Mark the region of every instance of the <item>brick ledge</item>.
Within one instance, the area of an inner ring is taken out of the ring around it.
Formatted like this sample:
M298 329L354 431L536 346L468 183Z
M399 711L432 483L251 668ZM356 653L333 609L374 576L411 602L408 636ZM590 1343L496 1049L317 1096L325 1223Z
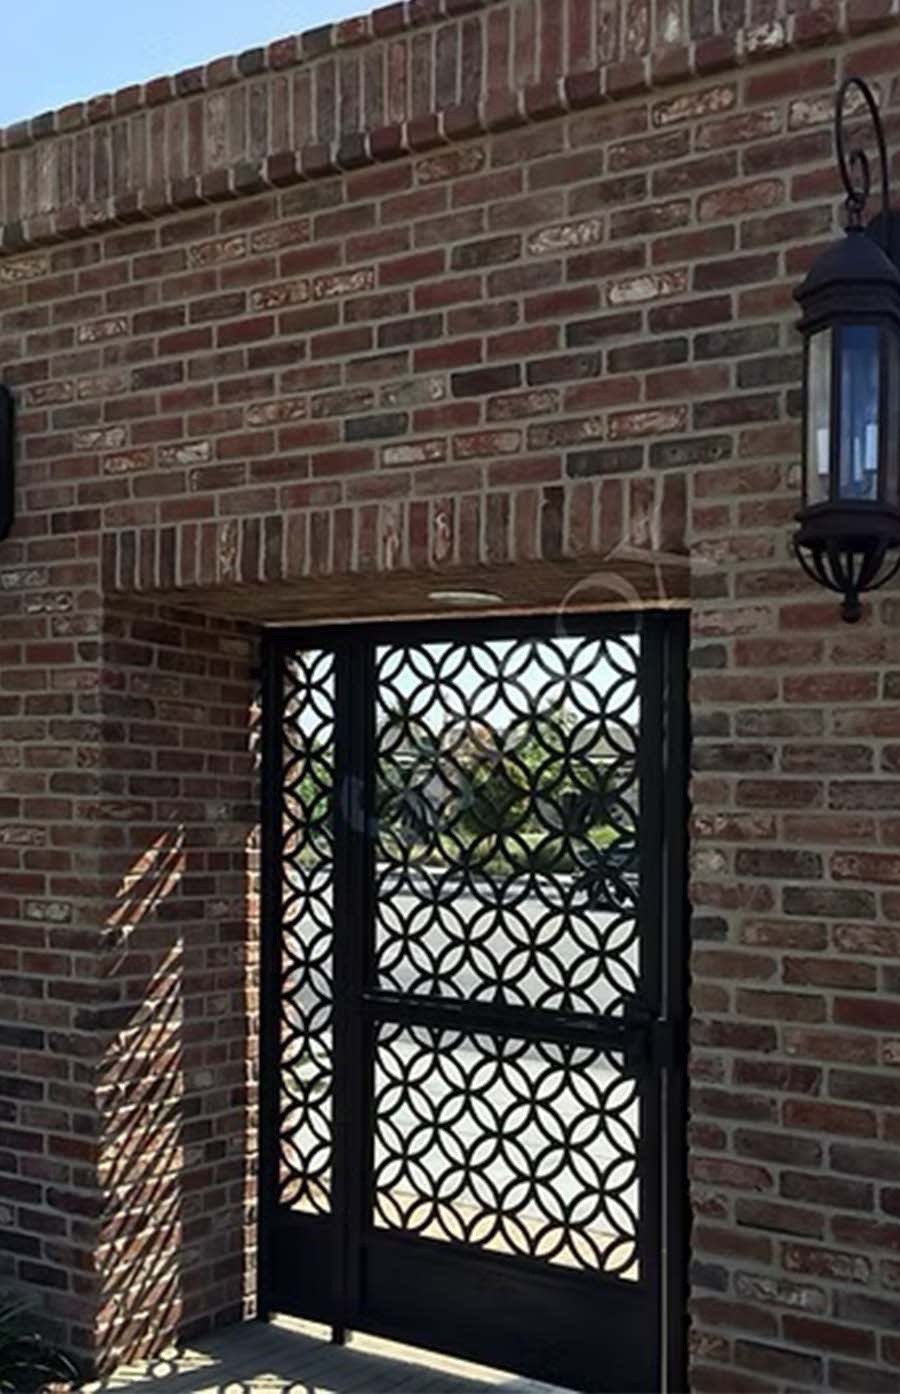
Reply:
M92 202L75 203L0 224L0 256L16 255L34 247L184 210L427 151L441 145L617 101L696 78L716 75L750 64L900 25L900 0L841 0L830 8L797 13L759 25L674 46L661 46L647 54L538 82L519 89L497 87L476 103L449 106L439 112L348 134L333 142L306 145L298 150L276 150L256 160L244 160ZM0 131L0 152L21 148L37 141L202 92L248 77L283 70L331 52L495 6L499 0L411 0L411 4L386 5L366 18L348 20L178 74L65 108Z

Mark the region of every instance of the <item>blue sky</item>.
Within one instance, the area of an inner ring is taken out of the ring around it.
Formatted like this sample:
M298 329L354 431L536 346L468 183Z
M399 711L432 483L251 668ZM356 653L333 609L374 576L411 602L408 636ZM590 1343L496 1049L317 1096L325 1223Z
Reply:
M377 0L6 0L0 29L0 126L87 97L189 66L332 21L367 12Z

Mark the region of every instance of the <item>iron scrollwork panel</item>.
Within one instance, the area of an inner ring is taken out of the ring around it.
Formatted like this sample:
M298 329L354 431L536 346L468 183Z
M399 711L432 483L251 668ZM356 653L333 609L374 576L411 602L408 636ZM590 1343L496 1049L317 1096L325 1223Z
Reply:
M292 652L284 662L285 695L283 737L282 866L281 922L282 928L280 1145L280 1202L296 1210L326 1214L331 1208L333 1064L332 1056L333 974L335 721L335 661L331 651L313 650Z

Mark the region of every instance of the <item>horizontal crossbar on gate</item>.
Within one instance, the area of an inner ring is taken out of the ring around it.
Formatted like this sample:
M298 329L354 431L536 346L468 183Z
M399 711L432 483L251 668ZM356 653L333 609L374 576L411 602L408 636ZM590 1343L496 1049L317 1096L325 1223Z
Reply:
M621 1053L631 1059L646 1040L648 1025L644 1019L633 1020L513 1006L499 1006L471 1001L408 996L404 994L369 990L362 995L362 1007L367 1017L397 1024L435 1028L467 1034L502 1035L526 1040L567 1044Z

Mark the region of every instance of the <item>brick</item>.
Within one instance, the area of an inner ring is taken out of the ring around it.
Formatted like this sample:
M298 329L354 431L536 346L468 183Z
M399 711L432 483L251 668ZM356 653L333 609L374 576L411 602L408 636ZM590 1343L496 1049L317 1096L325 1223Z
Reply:
M858 809L889 810L900 806L900 781L890 780L875 780L863 781L843 780L834 782L830 787L829 806L838 809Z
M675 160L690 152L690 135L686 129L673 129L661 134L656 134L611 145L608 150L608 164L611 171L630 171L643 167Z
M831 1161L834 1170L858 1176L880 1180L895 1181L900 1179L900 1163L895 1152L863 1144L835 1143L831 1149Z
M855 1330L835 1323L801 1315L789 1314L783 1318L784 1336L796 1344L811 1346L818 1351L834 1351L863 1358L875 1356L875 1338L871 1332Z
M610 414L609 431L611 439L624 438L639 436L652 436L680 431L685 428L687 420L687 409L683 407L660 407L643 410Z
M312 292L316 300L322 300L334 297L360 293L371 290L375 283L375 273L373 269L368 268L349 272L341 272L313 277ZM382 277L386 268L382 267Z
M742 1155L773 1163L788 1163L796 1165L818 1165L822 1158L822 1148L818 1143L805 1138L778 1133L773 1133L738 1129L734 1135L736 1150ZM762 1225L763 1229L774 1226Z
M652 107L652 121L655 126L666 126L732 109L736 101L736 89L732 83L722 83L713 85L697 92L658 102Z
M50 268L49 253L38 253L33 255L25 255L0 262L0 285L14 285L48 275Z
M304 303L309 300L311 293L310 282L306 279L300 279L295 281L257 289L250 293L250 306L254 309L270 309Z
M876 1130L875 1117L871 1110L857 1109L818 1101L802 1100L787 1100L784 1106L783 1115L785 1124L790 1127L809 1128L834 1134L864 1137L873 1137Z
M613 206L609 221L609 235L612 240L652 234L661 234L686 225L690 222L691 206L687 199L677 199L665 202L645 204L635 207L619 209Z
M446 443L440 440L429 440L388 447L382 451L382 461L385 466L392 467L422 464L443 460L446 455Z
M601 367L600 355L595 353L583 353L529 363L526 370L528 385L534 387L556 382L595 377L599 374Z
M783 1250L783 1263L786 1271L811 1276L836 1279L842 1282L868 1283L872 1269L871 1261L862 1256L847 1252L796 1244L786 1244Z
M783 899L786 914L823 915L836 918L852 918L871 919L875 913L875 900L871 892L807 887L786 887Z
M79 325L77 331L77 339L80 344L87 344L101 342L108 339L122 337L130 331L127 319L123 317L110 317L105 319L86 324Z
M735 870L739 875L760 876L779 879L816 879L822 876L822 858L816 853L775 849L761 851L739 849L736 855Z
M848 1025L864 1029L888 1031L896 1030L900 1024L900 1002L839 997L834 1002L834 1019L837 1024Z
M752 255L737 256L724 260L719 259L694 266L692 282L695 290L699 292L719 289L723 287L737 285L741 286L774 279L777 272L777 259L772 253L756 253Z
M831 858L831 875L836 880L862 881L867 884L875 883L896 884L900 870L900 858L891 854L867 853L839 853Z
M900 1242L900 1230L897 1225L885 1223L864 1217L838 1215L833 1222L833 1228L836 1239L843 1243L862 1245L871 1250L895 1253Z
M740 1232L733 1228L725 1229L706 1224L695 1226L696 1248L700 1253L739 1259L743 1261L765 1264L771 1260L771 1242L767 1236Z
M513 233L456 247L451 253L450 266L453 271L461 271L491 267L517 260L521 254L521 238Z
M731 115L702 122L698 128L695 143L696 149L713 149L766 138L775 134L781 129L782 117L777 106L741 111Z
M785 192L783 182L777 178L746 183L742 183L709 192L701 196L698 202L698 215L701 222L707 222L733 218L745 212L754 212L775 206L784 200Z
M526 241L526 251L531 255L536 256L559 253L600 244L603 239L603 224L600 218L590 218L566 223L556 224L529 235Z
M758 1306L732 1301L727 1301L714 1297L694 1297L692 1304L692 1310L696 1319L702 1320L705 1325L736 1327L740 1330L761 1336L775 1336L777 1332L777 1323L771 1313L761 1310Z
M783 1021L821 1022L826 1016L825 999L817 995L786 992L765 991L756 989L739 989L736 995L736 1004L739 1014L755 1017L774 1018Z
M785 958L783 972L785 983L812 986L873 990L876 985L875 970L869 965L831 960Z
M344 433L346 441L377 439L404 434L408 428L409 419L407 413L388 413L383 415L358 418L346 418L344 422Z
M823 1362L820 1356L803 1355L788 1349L740 1339L734 1346L734 1360L739 1367L783 1379L818 1385L822 1384Z
M803 1237L822 1238L824 1234L825 1222L820 1212L765 1199L739 1197L736 1202L735 1213L738 1224L752 1228L766 1230L780 1234Z
M894 957L900 947L900 930L893 930L886 927L851 924L836 926L834 936L835 947L840 952L854 955Z
M480 146L460 146L420 160L416 167L416 179L419 184L426 185L475 173L483 169L486 163L486 149Z
M845 1099L891 1107L896 1107L898 1094L896 1081L890 1078L858 1071L840 1070L832 1070L829 1082L829 1092L833 1098Z
M623 446L575 451L567 455L566 466L567 474L573 478L584 478L596 475L615 474L639 470L643 463L643 449L639 446Z
M503 367L497 367L453 374L451 380L451 389L454 397L478 396L511 391L521 386L521 371L519 367L512 365Z
M692 1178L696 1181L737 1190L762 1191L771 1189L773 1180L771 1172L762 1167L725 1159L697 1158L691 1166Z
M771 1306L793 1308L816 1312L825 1312L827 1299L822 1289L813 1285L794 1282L785 1278L773 1279L750 1273L738 1272L735 1277L735 1290L738 1295Z
M781 1176L780 1186L781 1192L786 1198L846 1210L872 1211L874 1207L873 1188L870 1183L851 1181L837 1177L790 1171L784 1171Z
M682 270L667 272L655 272L611 282L607 290L608 303L614 306L638 304L684 293L687 289L687 272Z

